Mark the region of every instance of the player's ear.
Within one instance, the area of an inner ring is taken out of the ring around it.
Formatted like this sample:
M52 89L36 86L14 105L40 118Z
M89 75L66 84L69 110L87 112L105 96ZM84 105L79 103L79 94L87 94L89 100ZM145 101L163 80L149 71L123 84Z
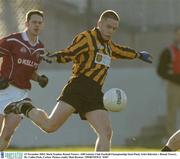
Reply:
M28 27L29 26L28 21L25 21L25 27Z
M102 21L99 20L97 23L97 27L100 28L102 24Z

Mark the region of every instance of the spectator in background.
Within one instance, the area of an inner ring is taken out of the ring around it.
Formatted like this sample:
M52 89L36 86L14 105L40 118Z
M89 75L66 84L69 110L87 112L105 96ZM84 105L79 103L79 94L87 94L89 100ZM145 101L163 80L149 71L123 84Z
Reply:
M165 80L166 80L167 86L167 131L168 135L172 135L172 134L176 129L176 125L177 111L180 107L180 27L179 27L175 29L175 35L173 43L168 47L164 49L165 50L161 53L159 63L157 68L157 72L160 77Z

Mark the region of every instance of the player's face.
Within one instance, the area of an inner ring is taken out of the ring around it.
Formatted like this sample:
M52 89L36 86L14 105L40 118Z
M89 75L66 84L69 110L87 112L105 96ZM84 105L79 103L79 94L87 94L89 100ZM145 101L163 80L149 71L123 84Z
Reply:
M106 18L108 19L102 19L102 20L98 22L98 27L104 40L110 40L112 36L116 31L117 30L119 25L119 21L115 20L111 18Z
M28 29L29 32L30 33L35 36L38 36L40 33L43 27L43 18L39 15L34 14L34 16L33 14L28 22L26 22L27 31Z

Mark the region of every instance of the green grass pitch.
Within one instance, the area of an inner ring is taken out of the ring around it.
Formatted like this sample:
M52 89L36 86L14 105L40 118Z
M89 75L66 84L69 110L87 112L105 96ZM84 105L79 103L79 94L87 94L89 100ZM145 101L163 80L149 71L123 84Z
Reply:
M49 148L10 148L5 151L23 151L28 152L32 151L41 152L90 152L94 151L94 148L92 147L78 147L69 146L65 147ZM160 147L159 149L157 148L152 148L136 147L114 147L110 150L113 152L160 152Z

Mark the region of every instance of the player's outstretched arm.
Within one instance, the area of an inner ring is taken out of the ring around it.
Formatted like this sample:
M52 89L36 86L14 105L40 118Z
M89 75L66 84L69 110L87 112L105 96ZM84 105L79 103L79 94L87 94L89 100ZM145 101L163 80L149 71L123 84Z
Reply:
M43 55L40 56L44 59L42 60L46 61L48 63L65 63L73 61L75 61L77 56L82 53L87 52L89 48L86 36L85 36L81 34L80 34L76 36L71 45L64 49L60 51L55 52L51 52L45 51Z
M149 63L152 63L152 56L146 51L141 51L139 52L132 48L125 46L121 46L123 45L116 44L111 41L110 44L112 51L112 59L114 59L115 60L120 58L121 59L132 59L139 58L139 59Z
M52 64L50 63L66 63L72 61L72 59L69 55L72 53L69 51L59 51L55 52L49 52L44 56L45 55L41 56L45 62Z
M58 54L61 52L50 52L46 50L45 50L43 54L39 55L42 57L43 61L47 62L48 63L57 63Z

